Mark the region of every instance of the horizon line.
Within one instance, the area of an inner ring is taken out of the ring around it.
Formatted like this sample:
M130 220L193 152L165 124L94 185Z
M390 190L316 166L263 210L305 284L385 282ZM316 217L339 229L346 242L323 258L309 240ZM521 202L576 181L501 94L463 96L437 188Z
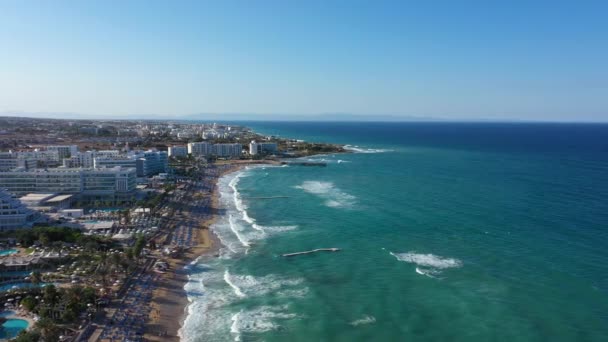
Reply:
M331 113L309 114L267 114L257 113L253 114L241 113L211 113L189 114L177 116L141 114L125 115L114 115L84 114L64 112L30 112L6 111L0 113L0 117L64 120L75 120L79 121L92 120L137 121L203 121L207 120L214 121L236 122L240 121L251 122L355 122L381 123L386 122L419 123L551 123L608 124L608 120L595 120L539 119L511 118L507 119L499 118L454 118L432 117L384 114L377 114L378 118L374 118L374 115L364 114ZM254 116L253 118L218 118L224 116ZM210 118L192 118L197 115L204 116L213 116ZM320 117L329 115L334 117L325 119ZM268 116L268 118L256 118L255 116ZM334 116L344 117L343 120Z

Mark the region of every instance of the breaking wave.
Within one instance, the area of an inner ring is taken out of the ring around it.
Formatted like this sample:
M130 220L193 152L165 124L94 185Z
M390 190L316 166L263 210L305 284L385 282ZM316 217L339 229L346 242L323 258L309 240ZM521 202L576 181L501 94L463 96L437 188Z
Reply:
M376 322L376 318L373 316L367 315L363 317L363 318L355 320L349 323L350 325L355 326L368 324L372 324Z
M332 182L318 181L305 181L300 185L296 186L295 188L304 190L304 191L318 196L325 199L325 205L334 208L351 208L356 203L356 197L344 192L335 186Z
M358 146L346 145L344 147L345 150L356 153L378 153L393 152L393 150L387 149L383 149L363 148Z
M389 253L399 260L417 265L415 272L419 274L434 278L444 269L461 267L463 263L459 260L454 258L446 258L430 254L419 254L414 252L402 253L395 253L391 252Z
M234 292L237 296L242 298L246 296L237 285L234 284L231 279L228 269L227 268L224 274L224 279L227 284L232 288Z

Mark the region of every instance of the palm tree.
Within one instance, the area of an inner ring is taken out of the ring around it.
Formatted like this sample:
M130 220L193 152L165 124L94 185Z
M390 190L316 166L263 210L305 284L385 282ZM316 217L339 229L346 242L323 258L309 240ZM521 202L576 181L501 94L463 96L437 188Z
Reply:
M39 330L44 341L57 341L59 337L59 329L51 319L47 318L41 318L36 324L36 329Z
M38 271L33 271L31 275L31 282L34 284L38 284L42 282L41 273Z

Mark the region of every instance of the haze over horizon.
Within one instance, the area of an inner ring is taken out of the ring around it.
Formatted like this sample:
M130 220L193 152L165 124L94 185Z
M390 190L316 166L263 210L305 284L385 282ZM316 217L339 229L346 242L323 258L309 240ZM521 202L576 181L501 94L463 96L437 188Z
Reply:
M0 48L3 52L0 67L0 115L96 118L205 119L205 115L247 116L251 120L278 117L287 120L349 118L344 120L555 121L608 122L608 47L605 43L608 25L604 17L608 6L605 2L557 3L552 1L495 3L473 2L464 3L342 2L287 3L278 1L242 2L194 2L96 1L84 2L0 1Z

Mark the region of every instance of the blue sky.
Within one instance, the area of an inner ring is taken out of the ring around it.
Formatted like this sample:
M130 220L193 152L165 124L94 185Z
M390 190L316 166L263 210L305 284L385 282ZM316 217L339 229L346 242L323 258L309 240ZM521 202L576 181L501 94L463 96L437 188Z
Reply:
M608 121L608 1L318 1L22 1L0 0L0 112L77 113L92 116L141 116L176 117L202 113L256 113L288 115L313 115L323 113L339 113L457 119Z

